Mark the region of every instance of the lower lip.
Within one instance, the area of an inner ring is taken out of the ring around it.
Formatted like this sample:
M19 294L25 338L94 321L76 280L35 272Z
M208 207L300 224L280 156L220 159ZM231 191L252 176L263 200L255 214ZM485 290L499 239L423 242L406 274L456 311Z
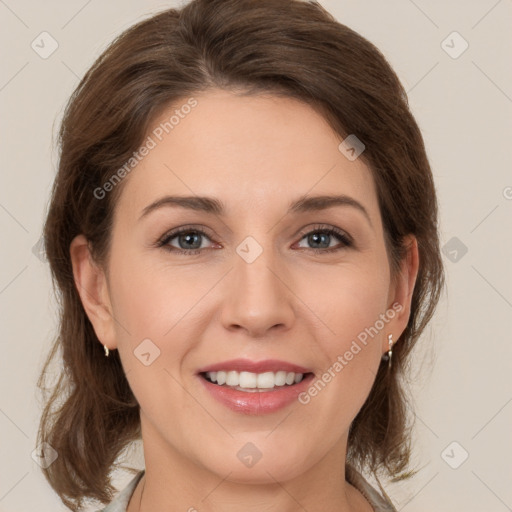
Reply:
M299 394L307 389L314 377L315 376L311 373L304 377L300 383L289 386L288 385L277 388L273 388L267 391L247 392L240 391L226 386L220 386L209 381L200 375L198 377L211 395L219 402L234 411L237 412L250 415L258 415L272 413L284 408L296 400Z

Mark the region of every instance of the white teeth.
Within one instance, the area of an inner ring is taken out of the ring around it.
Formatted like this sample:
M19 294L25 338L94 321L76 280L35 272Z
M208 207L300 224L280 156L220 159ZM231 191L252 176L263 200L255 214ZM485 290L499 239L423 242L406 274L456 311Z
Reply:
M239 373L235 371L228 371L227 374L226 381L226 385L231 386L238 386L239 384Z
M257 375L257 387L260 388L273 388L275 384L275 376L273 372L266 372Z
M284 371L278 371L275 375L275 385L278 386L284 386L286 382L286 372Z
M215 372L206 372L206 377L211 381L220 385L224 385L234 387L241 389L271 389L277 386L281 387L285 385L293 385L302 381L304 374L284 371L270 372L258 373L260 374L244 371L240 372L232 371L219 371Z
M249 388L254 388L258 387L257 383L258 377L256 374L248 372L240 372L239 383L240 387Z

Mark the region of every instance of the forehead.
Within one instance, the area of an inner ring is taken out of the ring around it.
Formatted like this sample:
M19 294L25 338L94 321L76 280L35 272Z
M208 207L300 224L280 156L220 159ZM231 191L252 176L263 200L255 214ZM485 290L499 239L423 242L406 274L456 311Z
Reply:
M139 213L149 203L166 194L205 195L216 197L233 209L247 209L251 204L278 212L293 199L306 194L347 194L364 203L372 217L378 215L375 189L371 173L361 159L350 161L338 149L341 139L332 129L321 115L310 106L295 99L260 95L239 96L229 92L216 90L189 98L185 98L166 109L155 119L147 135L151 148L126 178L118 209L129 207L130 211Z

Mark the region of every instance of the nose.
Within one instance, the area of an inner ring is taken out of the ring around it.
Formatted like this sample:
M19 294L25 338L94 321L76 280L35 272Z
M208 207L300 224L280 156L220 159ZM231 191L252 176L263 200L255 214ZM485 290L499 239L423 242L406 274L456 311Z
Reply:
M236 253L234 255L234 267L231 271L222 306L221 320L224 327L230 331L243 330L249 336L257 338L268 336L270 331L280 330L284 331L291 328L295 315L293 307L293 294L290 288L289 279L276 260L271 249L265 249L255 260L250 263Z

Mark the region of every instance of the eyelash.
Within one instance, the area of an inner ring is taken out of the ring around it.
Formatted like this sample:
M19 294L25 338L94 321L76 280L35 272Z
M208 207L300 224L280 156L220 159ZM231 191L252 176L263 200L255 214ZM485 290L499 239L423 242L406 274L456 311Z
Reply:
M165 234L162 238L158 240L156 246L174 254L183 255L195 255L200 253L206 249L179 249L168 245L171 240L182 234L189 233L193 233L210 238L203 229L191 226L186 226L172 231ZM315 225L312 230L300 232L300 241L305 237L314 233L325 234L337 237L342 243L342 247L334 247L325 249L301 248L307 251L311 251L315 253L332 253L347 248L352 247L353 243L351 239L345 232L333 227L327 227L320 225Z

